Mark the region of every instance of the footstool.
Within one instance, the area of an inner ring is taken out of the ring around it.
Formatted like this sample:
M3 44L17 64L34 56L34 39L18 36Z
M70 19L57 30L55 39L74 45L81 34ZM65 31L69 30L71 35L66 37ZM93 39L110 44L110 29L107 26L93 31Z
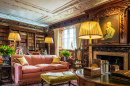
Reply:
M48 75L46 75L46 73L43 74L41 74L41 86L43 86L43 83L44 81L47 82L50 86L53 86L53 84L61 85L61 84L59 84L59 83L62 83L62 84L67 84L63 82L68 82L69 86L70 86L70 84L72 84L73 86L77 86L71 83L72 80L77 80L77 76L75 74L69 75L64 73L64 72L56 72L56 73L62 73L64 75L60 77L59 76L48 76ZM58 83L58 84L57 83Z

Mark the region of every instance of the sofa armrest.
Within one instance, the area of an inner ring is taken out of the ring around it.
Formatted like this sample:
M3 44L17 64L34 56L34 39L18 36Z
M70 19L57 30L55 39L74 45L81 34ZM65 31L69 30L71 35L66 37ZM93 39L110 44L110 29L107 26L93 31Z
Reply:
M11 62L11 66L14 67L14 64L17 62Z
M15 70L14 68L15 72L15 79L20 80L22 79L22 65L18 63L15 63L14 66Z
M60 61L61 64L67 66L67 70L69 70L69 63L68 62Z

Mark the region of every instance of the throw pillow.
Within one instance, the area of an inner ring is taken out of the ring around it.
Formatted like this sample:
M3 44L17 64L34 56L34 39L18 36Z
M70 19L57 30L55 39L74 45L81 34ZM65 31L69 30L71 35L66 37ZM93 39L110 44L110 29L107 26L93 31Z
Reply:
M21 63L16 59L18 58L14 58L14 61L17 63Z
M59 64L60 62L60 57L53 57L53 61L52 64Z
M29 65L24 56L20 58L17 58L17 59L21 65Z

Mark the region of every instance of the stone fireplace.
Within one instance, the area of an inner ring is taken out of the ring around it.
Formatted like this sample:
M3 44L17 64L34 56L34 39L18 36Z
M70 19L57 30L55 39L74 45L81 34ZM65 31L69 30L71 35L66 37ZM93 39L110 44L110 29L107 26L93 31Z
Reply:
M125 52L104 52L104 51L95 51L93 52L93 57L94 57L94 59L101 58L103 59L104 58L104 59L107 58L106 60L109 58L111 59L115 59L116 58L117 60L112 60L115 61L116 64L118 60L121 60L120 63L122 63L123 64L123 67L121 67L121 69L128 70L128 53L125 53ZM110 61L109 63L111 63ZM111 60L108 60L111 61ZM106 57L104 58L104 57ZM100 56L100 57L99 57ZM119 62L118 63L119 63Z

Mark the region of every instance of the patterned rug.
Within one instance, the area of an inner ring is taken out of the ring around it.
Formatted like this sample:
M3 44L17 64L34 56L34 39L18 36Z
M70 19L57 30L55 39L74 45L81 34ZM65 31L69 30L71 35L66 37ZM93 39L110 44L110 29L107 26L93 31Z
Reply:
M1 86L15 86L15 84L5 83L4 85L0 85ZM26 85L24 86L41 86L41 83L36 83L38 84ZM71 81L71 83L74 83L72 84L77 85L77 81L75 80ZM69 86L68 84L64 84L62 85L57 85L60 86ZM44 86L48 86L50 85L45 82L44 83ZM73 86L73 85L69 85L71 86Z

